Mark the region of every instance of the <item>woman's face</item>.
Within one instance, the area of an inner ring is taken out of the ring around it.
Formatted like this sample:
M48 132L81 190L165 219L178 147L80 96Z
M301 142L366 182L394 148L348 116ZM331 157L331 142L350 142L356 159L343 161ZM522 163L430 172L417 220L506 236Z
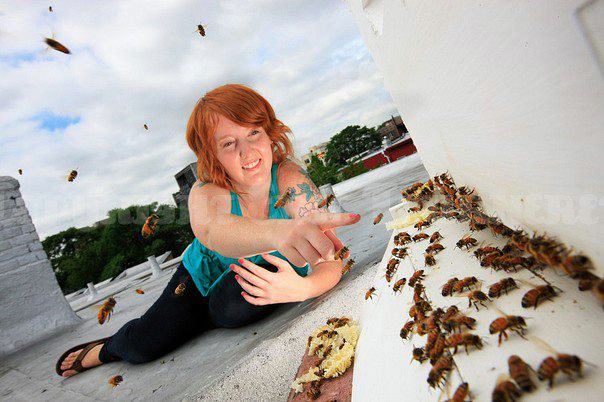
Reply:
M217 158L230 178L232 183L242 190L246 190L270 180L272 163L272 142L262 127L248 127L240 126L219 114L218 126L214 135Z

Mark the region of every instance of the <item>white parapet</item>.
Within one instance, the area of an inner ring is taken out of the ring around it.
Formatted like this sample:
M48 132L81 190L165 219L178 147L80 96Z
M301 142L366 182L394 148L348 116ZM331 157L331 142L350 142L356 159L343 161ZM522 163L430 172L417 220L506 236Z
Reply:
M60 289L31 219L20 194L18 181L11 177L0 176L0 293L2 300L0 307L0 356L7 355L62 329L78 323L79 319L70 307Z

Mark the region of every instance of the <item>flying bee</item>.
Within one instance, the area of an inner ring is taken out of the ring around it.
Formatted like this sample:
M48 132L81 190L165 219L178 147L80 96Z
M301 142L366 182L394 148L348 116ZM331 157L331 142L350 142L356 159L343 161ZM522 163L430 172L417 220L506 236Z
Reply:
M488 307L483 303L486 301L492 302L492 298L491 300L486 294L479 290L475 290L471 292L467 294L467 295L469 302L468 307L474 306L478 312L479 310L478 304L480 304L485 307Z
M45 38L44 41L49 47L57 51L61 52L65 54L69 54L71 53L69 49L65 46L59 42L53 39L49 38Z
M23 173L23 170L22 169L18 169L19 176L20 175L24 174Z
M335 253L334 258L336 260L342 260L344 259L346 254L349 250L350 249L346 246L343 246L342 248Z
M373 223L374 225L378 224L382 219L383 217L383 213L380 213L374 218Z
M415 327L415 322L412 320L408 320L403 326L400 332L400 337L404 340L406 340L411 332L412 332L414 325Z
M393 290L395 293L400 291L404 286L406 282L406 278L401 278L395 282L393 286Z
M48 9L49 12L53 12L53 10L52 6L49 6Z
M453 294L453 288L458 281L459 281L457 277L453 277L448 280L442 287L442 289L441 293L443 297L450 296Z
M458 347L464 346L466 353L469 355L468 346L473 346L479 349L481 349L483 345L481 338L477 335L469 333L451 334L446 340L446 346L454 349L453 354L457 354Z
M145 239L146 239L153 235L155 232L159 221L159 217L155 214L151 214L146 220L141 230L141 234L144 240Z
M184 293L186 286L184 283L181 283L175 288L174 293L176 296L180 297L184 295Z
M108 383L114 388L118 386L123 380L123 378L121 375L118 375L111 377L108 381Z
M425 252L428 253L432 254L436 254L446 248L439 243L433 243L426 248Z
M439 388L444 385L446 381L445 376L448 372L452 370L453 366L453 359L449 356L442 356L437 360L432 368L429 373L427 381L432 388L439 387Z
M443 238L441 234L437 231L430 236L429 242L432 243L436 242L441 239Z
M197 32L203 37L205 37L205 31L204 27L200 24L198 24L197 27L196 32Z
M448 332L461 332L465 329L467 330L471 330L475 329L476 321L474 318L461 314L457 314L447 319L443 319L443 329Z
M427 266L432 266L436 265L436 261L433 254L427 253L424 254L425 264Z
M79 173L75 170L71 170L67 177L67 181L69 182L73 182L77 176L78 174Z
M419 362L420 364L424 362L427 358L424 352L424 348L418 347L414 347L412 353L412 358L411 363L415 360Z
M318 209L319 208L327 207L328 208L335 199L335 195L333 194L329 194L327 197L322 200L321 201L318 205Z
M149 130L149 128L147 124L145 123L143 126L145 130Z
M492 402L513 402L517 401L521 394L520 390L512 381L505 379L505 376L500 376L494 389L492 393Z
M283 207L286 203L292 199L292 188L290 187L285 190L285 191L275 203L273 208L277 209Z
M553 300L553 298L557 296L557 293L554 286L550 285L541 285L543 286L538 286L530 290L523 295L521 304L523 308L527 308L534 307L535 310L540 302L544 300Z
M446 401L447 402L465 402L467 397L469 396L469 386L467 382L462 382L458 387L454 393L451 399Z
M502 338L503 336L507 341L508 335L505 330L509 330L515 332L523 338L526 339L525 335L526 327L526 322L524 317L521 316L507 315L494 319L489 326L489 333L492 335L499 332L498 341L498 346L501 346Z
M376 291L377 290L373 287L372 287L366 292L365 296L365 300L372 298L373 295Z
M517 355L513 355L508 358L509 375L524 392L530 392L536 388L536 386L531 378L529 371L533 369L526 363Z
M496 298L500 297L503 292L507 295L509 291L519 288L515 280L510 277L506 277L490 286L488 294L490 298Z
M456 282L453 286L453 292L460 292L464 290L465 287L469 290L470 290L472 286L476 285L478 283L478 279L476 277L472 276L473 277L466 277Z
M342 269L342 275L346 275L355 264L355 260L350 258Z
M142 289L137 289L134 291L138 294L142 294L141 295L145 293Z
M109 321L111 315L116 304L116 300L112 297L108 297L104 302L99 309L98 314L98 321L100 325L104 324L105 322Z
M417 242L420 241L430 237L426 234L424 233L420 233L418 234L413 236L412 238L413 242Z
M463 238L456 242L456 247L460 248L461 249L465 246L467 250L472 247L477 246L478 242L475 238L467 236L468 237L463 237Z
M415 271L411 277L409 279L408 283L410 287L415 287L415 284L419 281L423 280L425 278L423 270L417 270L419 271Z

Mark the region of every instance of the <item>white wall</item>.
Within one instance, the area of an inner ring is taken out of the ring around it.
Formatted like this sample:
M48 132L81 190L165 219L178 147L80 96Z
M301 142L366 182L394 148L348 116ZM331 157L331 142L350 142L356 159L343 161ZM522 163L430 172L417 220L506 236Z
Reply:
M384 82L409 130L420 155L430 175L448 170L458 183L476 187L488 212L497 213L510 227L518 226L554 235L593 259L600 274L604 274L604 249L602 242L604 219L604 84L602 79L604 47L604 1L489 1L348 0L348 4L363 39L384 76Z
M78 323L79 319L68 304L60 289L31 219L20 193L18 180L7 176L0 176L0 334L0 356L6 355L45 337L63 328Z

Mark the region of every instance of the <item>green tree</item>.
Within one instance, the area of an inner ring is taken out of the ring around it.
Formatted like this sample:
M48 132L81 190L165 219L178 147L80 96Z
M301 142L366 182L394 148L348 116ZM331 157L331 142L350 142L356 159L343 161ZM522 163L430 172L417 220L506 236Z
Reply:
M356 125L347 127L331 138L327 147L326 156L327 163L341 167L346 166L347 160L364 152L381 146L381 136L374 128L362 127Z
M338 167L334 165L329 164L325 165L322 160L313 154L311 157L311 162L308 166L307 171L315 185L320 186L330 183L331 184L335 184L340 181L338 171Z

